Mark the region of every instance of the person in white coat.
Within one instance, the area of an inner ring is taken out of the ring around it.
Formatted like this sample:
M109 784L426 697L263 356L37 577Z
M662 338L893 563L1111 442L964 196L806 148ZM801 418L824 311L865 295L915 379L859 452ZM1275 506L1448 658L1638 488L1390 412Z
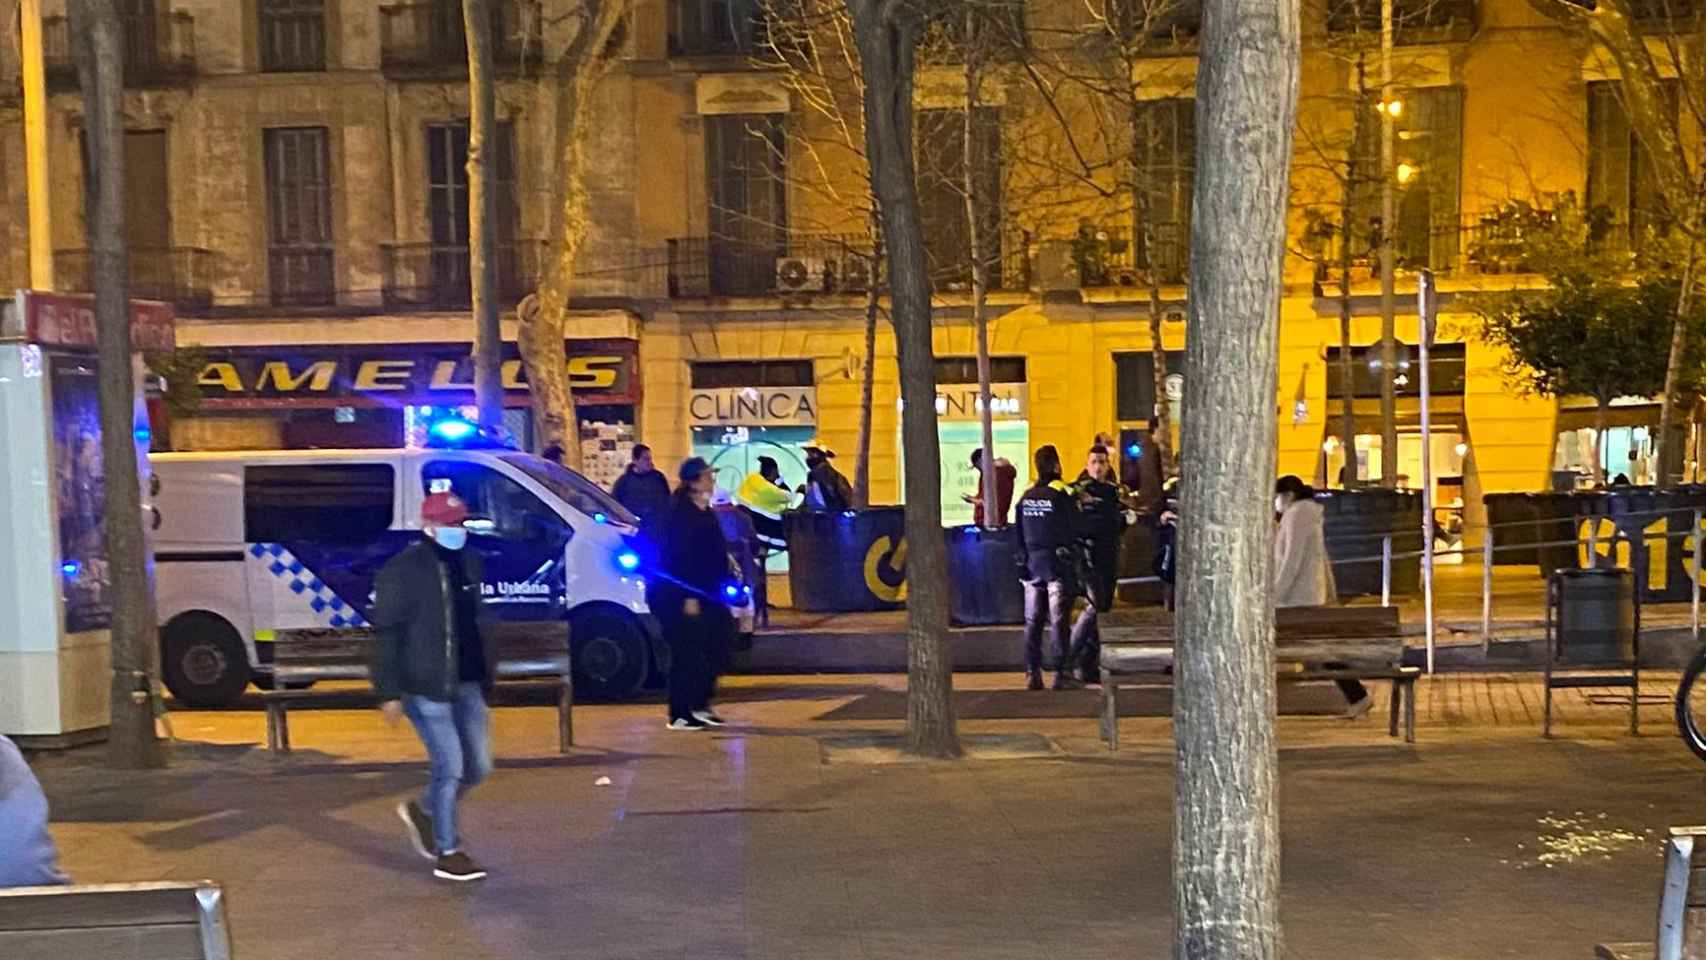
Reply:
M1325 541L1324 508L1314 499L1315 491L1294 474L1280 478L1276 485L1275 509L1279 519L1274 542L1272 594L1275 608L1321 606L1337 603L1336 585ZM1340 680L1336 683L1347 698L1349 716L1362 716L1373 706L1367 688L1357 680Z

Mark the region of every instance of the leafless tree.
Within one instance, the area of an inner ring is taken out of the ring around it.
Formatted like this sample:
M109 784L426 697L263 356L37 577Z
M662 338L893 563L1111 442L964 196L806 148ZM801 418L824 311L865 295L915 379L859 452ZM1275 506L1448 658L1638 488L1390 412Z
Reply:
M948 589L946 546L941 525L940 448L935 410L936 391L931 323L931 291L918 198L913 151L914 85L922 12L907 0L846 0L864 80L866 146L888 259L903 406L902 441L905 457L906 535L909 546L907 751L919 756L949 758L961 755L952 699L952 660L948 637Z
M497 219L497 198L490 172L490 152L495 141L495 112L493 22L488 0L462 0L467 47L470 118L466 167L469 189L469 269L472 311L475 325L474 386L479 425L492 431L503 425L502 350L503 345L496 294L497 268L494 253Z
M115 766L132 768L164 765L165 758L155 731L156 662L158 651L157 619L144 537L138 457L135 438L136 401L130 329L129 262L124 220L123 29L115 0L75 0L71 8L76 65L84 102L93 192L91 246L97 329L98 386L105 499L104 519L112 597L109 759Z
M1270 593L1272 517L1269 495L1276 462L1275 390L1289 183L1299 82L1299 12L1296 4L1245 0L1206 0L1197 93L1197 186L1191 248L1191 332L1186 353L1183 485L1174 713L1176 756L1174 866L1176 959L1181 960L1276 960L1280 956L1279 855L1273 618Z

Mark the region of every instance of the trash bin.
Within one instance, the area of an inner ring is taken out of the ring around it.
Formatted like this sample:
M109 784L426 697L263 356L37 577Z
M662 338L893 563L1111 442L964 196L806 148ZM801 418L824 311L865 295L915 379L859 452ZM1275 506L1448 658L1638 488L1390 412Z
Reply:
M1335 492L1323 497L1326 547L1331 560L1339 598L1381 594L1382 579L1381 550L1384 535L1392 534L1393 550L1391 593L1395 596L1414 595L1420 591L1421 501L1420 493L1375 488Z
M1559 569L1554 574L1557 627L1557 648L1554 652L1556 662L1562 665L1607 665L1632 663L1635 655L1635 610L1634 581L1629 569L1598 568L1594 569Z
M837 512L789 512L784 519L789 552L789 581L794 609L808 612L854 612L887 610L903 608L906 594L906 549L903 507L878 507Z
M1023 595L1015 553L1017 548L1017 529L1011 526L988 530L973 526L950 527L944 530L948 551L952 622L961 625L1017 624L1024 622Z

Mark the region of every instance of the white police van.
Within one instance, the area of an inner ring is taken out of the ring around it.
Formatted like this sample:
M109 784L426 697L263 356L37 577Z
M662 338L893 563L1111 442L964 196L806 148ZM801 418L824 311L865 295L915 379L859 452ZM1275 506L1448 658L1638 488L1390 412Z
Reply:
M271 642L283 634L364 631L374 578L381 566L419 534L419 504L428 493L451 488L470 505L470 547L485 555L485 603L501 630L571 634L577 696L618 699L634 695L654 672L667 671L667 656L645 604L636 518L598 486L556 463L508 449L399 449L157 454L150 458L159 486L154 543L164 682L176 698L195 706L223 706L235 701L251 681L270 686Z

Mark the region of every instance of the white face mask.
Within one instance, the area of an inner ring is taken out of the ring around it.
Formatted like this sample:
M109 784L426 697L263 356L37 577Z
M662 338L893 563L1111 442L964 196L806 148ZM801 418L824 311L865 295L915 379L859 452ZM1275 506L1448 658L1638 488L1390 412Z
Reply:
M1283 514L1288 504L1286 497L1283 495L1276 495L1274 502L1275 514Z
M435 527L432 534L434 540L441 546L450 550L461 550L467 543L468 531L464 528L459 526L453 527Z

